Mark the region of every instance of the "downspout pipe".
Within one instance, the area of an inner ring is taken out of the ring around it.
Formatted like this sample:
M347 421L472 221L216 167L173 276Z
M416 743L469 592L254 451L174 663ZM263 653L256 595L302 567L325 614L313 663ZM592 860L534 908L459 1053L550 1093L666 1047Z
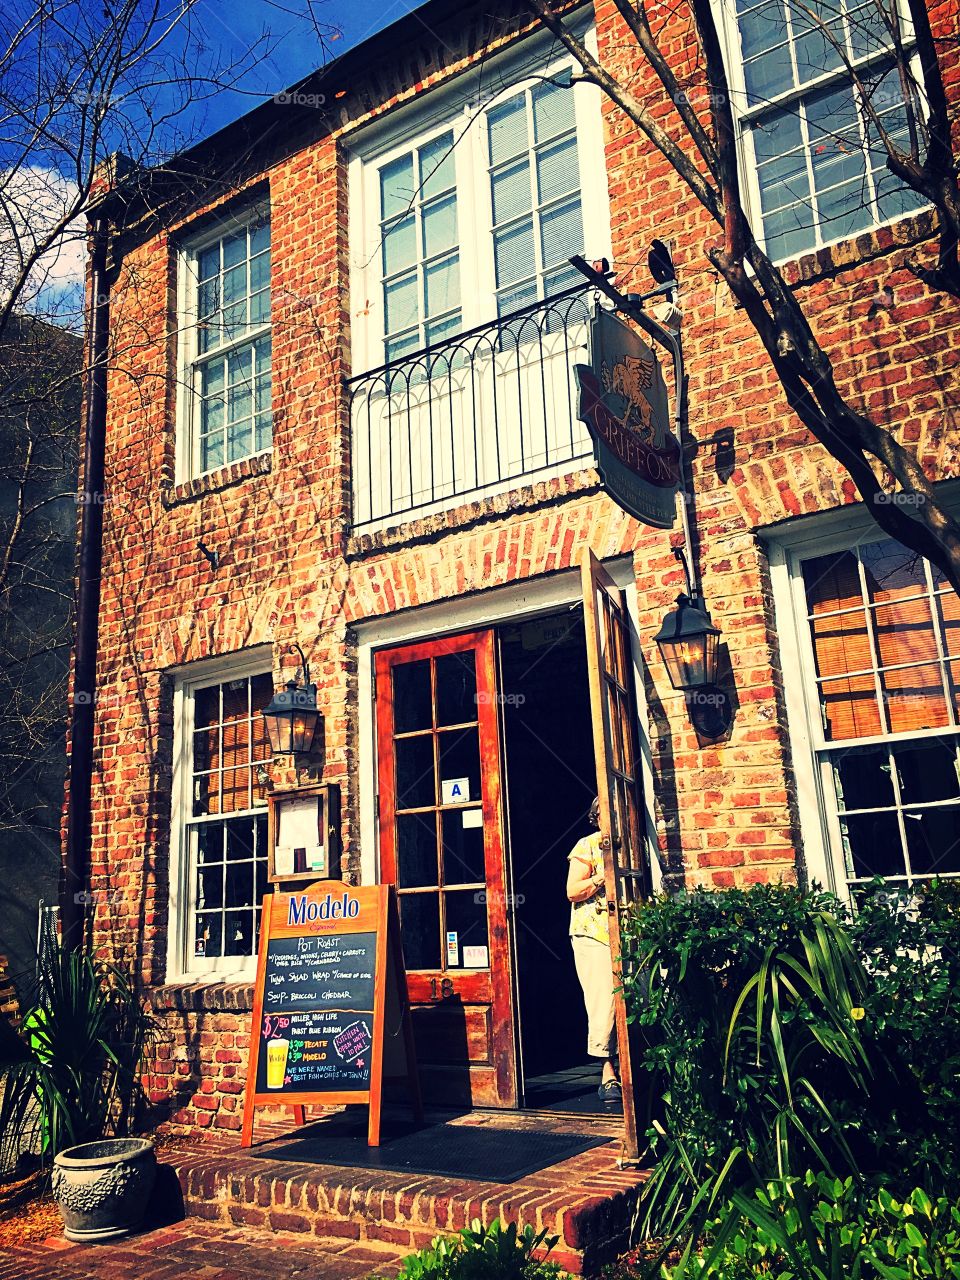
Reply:
M78 496L81 506L77 566L73 691L69 717L70 737L66 839L60 886L61 943L65 950L80 951L84 943L92 832L92 792L97 676L98 625L101 587L107 394L106 369L109 329L109 290L107 277L108 219L103 209L92 218L90 236L89 298L84 425L81 484Z

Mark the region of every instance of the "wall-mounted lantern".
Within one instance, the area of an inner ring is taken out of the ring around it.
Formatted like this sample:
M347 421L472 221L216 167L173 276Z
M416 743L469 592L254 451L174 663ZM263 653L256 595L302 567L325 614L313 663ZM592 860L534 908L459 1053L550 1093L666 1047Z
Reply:
M672 685L677 690L688 692L716 684L718 649L720 632L697 599L682 592L677 598L676 609L665 617L655 639Z
M298 652L301 660L303 679L302 685L295 680L288 681L282 692L276 692L262 712L273 755L307 755L313 748L318 727L322 724L322 716L317 706L316 685L310 682L309 667L300 644L292 644L288 651Z

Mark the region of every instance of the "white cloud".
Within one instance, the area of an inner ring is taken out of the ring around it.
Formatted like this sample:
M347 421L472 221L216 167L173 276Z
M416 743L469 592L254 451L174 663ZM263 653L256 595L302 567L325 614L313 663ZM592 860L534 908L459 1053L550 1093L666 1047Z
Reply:
M8 171L0 176L0 286L6 294L20 274L22 261L48 240L52 230L69 210L77 196L77 185L51 169L38 166L25 166L14 172ZM17 303L17 308L41 314L61 323L76 324L82 315L84 273L86 256L85 220L82 216L72 220L42 254L31 273L27 287Z

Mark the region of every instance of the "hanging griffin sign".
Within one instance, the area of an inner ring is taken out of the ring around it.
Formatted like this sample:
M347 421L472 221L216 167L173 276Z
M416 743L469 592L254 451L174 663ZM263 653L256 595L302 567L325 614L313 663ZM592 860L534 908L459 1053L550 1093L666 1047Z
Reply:
M578 415L588 428L597 451L598 468L607 491L624 510L646 524L661 528L671 528L675 522L677 488L680 482L680 446L669 428L668 394L658 359L634 331L610 312L598 307L591 324L591 364L574 366L580 395Z

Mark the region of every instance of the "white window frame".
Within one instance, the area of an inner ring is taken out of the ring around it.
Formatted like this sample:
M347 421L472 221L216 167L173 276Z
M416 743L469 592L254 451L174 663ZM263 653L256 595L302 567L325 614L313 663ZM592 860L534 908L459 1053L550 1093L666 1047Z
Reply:
M486 139L486 112L523 90L574 65L570 56L557 57L556 42L545 33L525 39L518 48L496 57L449 85L428 92L408 107L360 131L350 141L351 159L349 164L351 289L353 375L368 371L385 364L383 299L379 235L380 215L379 170L391 161L452 127L455 141L462 332L497 318L493 257L492 214ZM602 93L596 86L578 82L573 88L581 185L580 198L587 258L611 257L610 214L602 120ZM594 53L597 49L595 30L583 16L574 25Z
M223 658L212 659L174 670L173 762L169 843L169 900L166 967L166 982L250 980L256 973L257 956L196 957L192 952L193 879L188 836L188 819L192 811L194 695L200 689L232 680L272 673L272 646L266 645Z
M259 201L241 211L220 217L214 227L183 240L177 251L177 370L175 483L180 484L220 470L229 463L205 471L201 469L199 447L199 391L196 384L199 367L206 359L227 354L272 332L272 308L269 321L212 351L200 356L198 340L198 280L196 264L200 254L217 241L247 227L262 218L270 219L271 210L268 201ZM245 456L254 457L271 453L273 446L271 430L271 447ZM273 271L273 246L271 229L271 278ZM274 357L271 350L271 370Z
M736 128L736 141L743 204L758 243L765 248L765 236L758 175L751 127L758 118L777 111L788 112L798 102L825 89L852 82L845 66L828 71L798 88L793 87L767 102L751 107L746 106L747 94L735 0L712 0L715 18L721 40L728 83L731 91L731 106ZM820 217L814 209L813 231L815 243L801 252L775 256L775 261L787 261L895 223L913 214L899 214L889 219L870 221L855 232L824 236ZM890 60L891 52L872 52L852 61L857 72L865 72ZM901 1L899 6L904 46L909 52L913 43L912 26L906 5ZM919 59L913 55L910 65L917 85L922 83ZM815 187L808 157L807 168L809 191L814 194ZM918 196L917 213L927 204Z
M831 749L843 749L825 737L817 691L815 658L802 572L802 561L887 540L888 536L871 520L861 506L814 516L764 531L773 592L790 747L797 798L804 869L809 883L817 882L840 898L850 900L843 854L839 811L828 758ZM957 733L957 727L948 725L926 730L911 730L851 740L851 745L863 746L939 738ZM952 508L960 507L960 488L952 486L947 500Z

